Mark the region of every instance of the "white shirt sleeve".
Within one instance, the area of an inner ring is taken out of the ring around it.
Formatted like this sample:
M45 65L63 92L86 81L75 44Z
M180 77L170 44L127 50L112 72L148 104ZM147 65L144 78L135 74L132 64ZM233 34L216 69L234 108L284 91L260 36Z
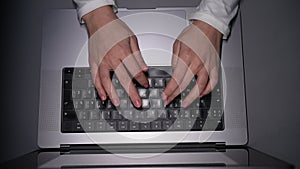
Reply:
M76 3L77 7L77 11L79 19L81 23L85 23L84 22L82 19L83 16L88 13L98 8L105 6L110 5L112 6L114 11L116 12L117 10L117 8L114 0L72 0Z
M236 14L238 10L238 8L239 0L202 0L200 4L197 8L197 11L191 15L190 19L200 20L205 22L209 24L215 28L223 34L223 38L226 39L228 36L230 32L230 22Z

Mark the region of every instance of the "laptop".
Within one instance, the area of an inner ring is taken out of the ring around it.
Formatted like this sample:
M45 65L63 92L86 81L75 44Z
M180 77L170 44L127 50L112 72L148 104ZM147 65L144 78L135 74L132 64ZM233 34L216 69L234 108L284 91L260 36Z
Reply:
M222 43L220 80L212 93L195 101L187 110L181 107L180 102L189 91L185 91L168 106L162 106L159 93L163 90L172 73L171 63L172 51L172 44L184 28L189 25L188 16L194 11L196 7L158 7L145 9L129 8L119 8L117 15L126 23L137 36L142 55L149 68L147 75L150 80L150 89L145 89L136 85L143 100L142 109L135 108L120 85L117 78L112 74L113 82L122 101L120 107L114 107L109 100L101 102L96 93L90 77L88 61L88 35L85 25L81 25L78 20L76 10L72 9L59 9L47 10L44 15L40 85L40 98L38 136L38 146L42 149L59 149L63 152L69 152L78 150L101 151L108 152L112 154L94 153L81 153L69 156L60 156L60 153L47 152L40 156L40 165L46 168L55 164L58 168L73 163L101 165L109 165L116 162L121 165L136 162L140 164L145 162L130 159L151 158L148 162L165 164L169 163L186 164L185 160L174 161L174 159L181 159L182 153L172 160L174 156L166 153L175 147L183 147L188 146L191 151L196 143L205 150L201 153L203 157L209 155L219 159L221 165L234 164L239 160L245 162L248 157L244 150L233 150L226 153L220 153L219 150L228 146L241 146L247 144L248 138L244 83L244 76L240 12L233 22L230 38ZM189 159L195 164L201 163L198 158L192 158L193 155L187 153L184 159ZM100 158L89 158L97 156L110 160L99 161ZM231 153L240 158L233 160ZM207 150L214 147L214 151Z

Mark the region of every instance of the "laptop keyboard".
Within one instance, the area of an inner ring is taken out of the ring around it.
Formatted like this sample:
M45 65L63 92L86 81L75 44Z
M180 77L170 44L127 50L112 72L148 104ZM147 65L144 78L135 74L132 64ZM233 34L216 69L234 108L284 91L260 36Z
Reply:
M217 85L212 93L194 101L189 107L185 108L181 106L182 101L187 95L195 84L196 79L193 79L188 87L168 105L165 106L161 98L161 94L170 78L170 75L164 71L154 67L150 67L147 73L150 87L146 89L141 86L133 79L134 83L142 100L142 104L141 108L136 108L131 102L126 92L120 84L117 78L112 74L112 81L120 99L120 106L115 107L109 99L103 101L99 98L92 80L89 68L64 68L62 72L62 111L61 132L66 133L99 132L138 132L177 131L217 131L224 130L224 123L221 85Z

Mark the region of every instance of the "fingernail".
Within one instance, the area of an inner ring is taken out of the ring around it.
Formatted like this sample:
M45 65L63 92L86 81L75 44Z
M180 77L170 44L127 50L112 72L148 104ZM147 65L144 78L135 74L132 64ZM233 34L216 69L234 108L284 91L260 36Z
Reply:
M143 71L147 71L148 69L148 68L145 64L142 69Z
M135 106L139 108L140 106L141 108L141 102L139 100L135 100L134 105L135 103Z
M118 99L113 99L113 103L115 106L119 106L120 103Z
M188 106L186 102L184 100L182 103L183 108L186 108Z
M102 94L100 95L101 99L102 100L104 100L102 101L106 100L106 96Z
M202 93L199 97L200 98L204 97L203 96Z
M149 84L147 83L145 84L144 85L145 88L149 88Z

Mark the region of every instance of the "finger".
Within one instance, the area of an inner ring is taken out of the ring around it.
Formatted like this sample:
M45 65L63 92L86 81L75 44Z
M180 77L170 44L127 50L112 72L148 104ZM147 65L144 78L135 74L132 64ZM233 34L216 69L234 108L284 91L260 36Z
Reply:
M197 82L196 84L190 92L183 101L182 104L183 107L185 108L191 104L198 96L199 98L200 93L204 90L207 84L208 78L208 74L205 68L203 67L197 74Z
M99 71L98 66L97 64L90 64L91 72L92 79L96 89L97 89L98 95L100 96L101 100L105 100L107 99L105 90L104 89L101 83Z
M99 67L100 74L100 79L105 90L112 102L115 106L119 106L120 105L120 101L116 91L112 83L112 81L110 77L110 67L107 65L102 63L101 65L100 63L100 69Z
M148 69L148 68L142 57L138 44L138 41L136 37L135 36L131 36L130 39L130 43L131 49L133 53L138 64L143 71L147 71Z
M201 92L200 97L204 97L203 96L208 94L213 90L216 85L218 81L218 69L215 68L214 70L213 68L209 75L209 81L206 86L206 87L202 93Z
M180 50L180 42L177 40L176 40L173 45L173 53L172 60L171 64L172 62L172 66L174 69L177 63L178 57Z
M171 96L168 97L167 101L168 103L176 97L182 92L183 92L190 83L190 82L194 76L195 73L194 72L198 69L196 68L192 68L191 64L190 66L186 72L186 73L181 83L171 95Z
M123 64L120 62L119 66L114 70L121 84L122 85L129 96L131 100L135 107L140 107L142 104L142 102L137 90L131 79L127 73L127 72Z
M167 98L173 94L173 93L177 88L181 82L184 77L185 73L186 72L188 67L184 61L180 58L178 58L178 61L171 79L170 80L162 94L162 97L166 104L170 103L173 100L169 99Z
M132 54L124 58L123 61L122 61L125 66L133 77L137 80L137 82L146 88L150 87L149 86L149 84L147 78L142 70L138 64L134 56Z

